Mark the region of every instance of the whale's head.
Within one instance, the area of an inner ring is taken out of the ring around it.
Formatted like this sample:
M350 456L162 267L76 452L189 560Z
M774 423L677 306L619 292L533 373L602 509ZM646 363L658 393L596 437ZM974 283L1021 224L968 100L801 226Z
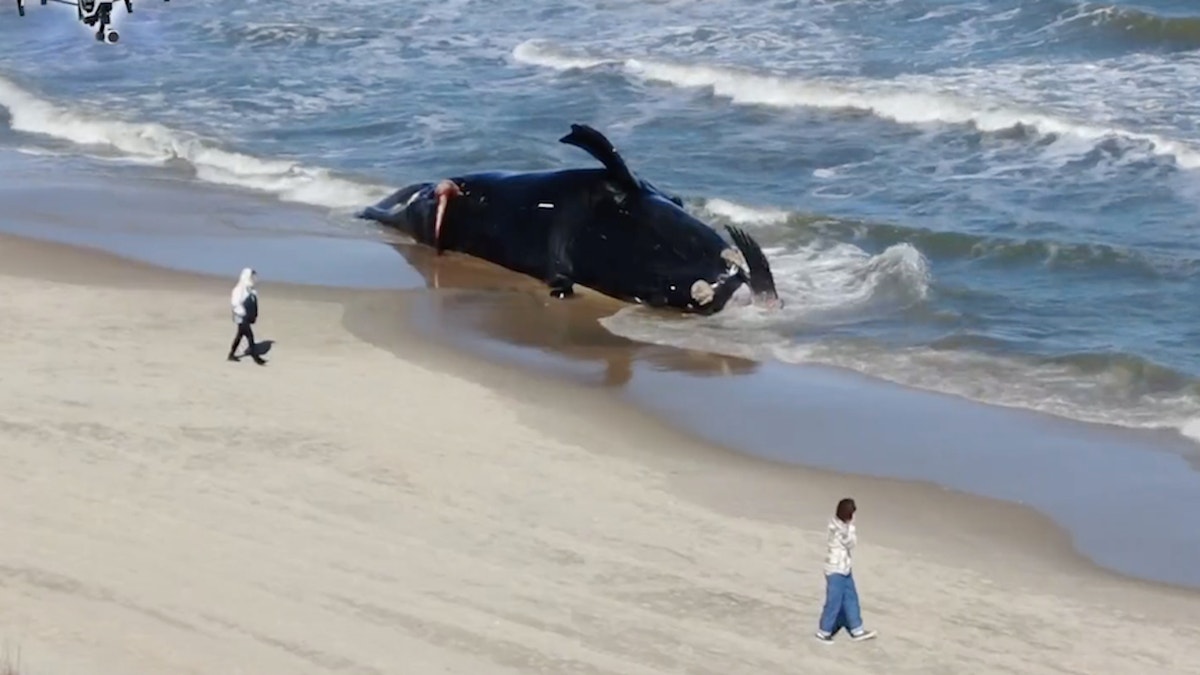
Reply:
M438 183L424 182L405 186L377 203L357 212L356 217L377 221L396 230L420 243L434 245L439 203ZM446 199L439 200L444 204Z

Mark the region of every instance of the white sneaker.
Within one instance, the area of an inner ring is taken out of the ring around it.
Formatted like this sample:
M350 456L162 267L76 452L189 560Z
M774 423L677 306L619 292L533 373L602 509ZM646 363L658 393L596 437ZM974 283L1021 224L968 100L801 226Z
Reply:
M832 635L826 634L821 631L816 631L815 636L819 641L823 643L830 644L834 641Z
M872 639L877 636L877 632L873 630L861 630L856 633L851 633L850 638L855 641L862 641Z

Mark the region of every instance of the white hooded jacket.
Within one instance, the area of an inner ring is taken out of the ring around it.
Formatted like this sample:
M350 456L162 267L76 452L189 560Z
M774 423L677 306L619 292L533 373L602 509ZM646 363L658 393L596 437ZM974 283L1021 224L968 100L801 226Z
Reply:
M855 524L851 523L846 523L834 516L830 520L827 526L827 552L824 564L824 574L850 575L852 567L852 552L856 542Z
M232 320L235 325L240 324L246 315L245 302L252 294L257 299L255 287L256 273L252 268L244 268L241 272L239 279L231 293Z

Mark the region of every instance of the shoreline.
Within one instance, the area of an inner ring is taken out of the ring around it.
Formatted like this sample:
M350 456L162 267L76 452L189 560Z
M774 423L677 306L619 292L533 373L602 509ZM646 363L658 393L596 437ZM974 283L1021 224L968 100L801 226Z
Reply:
M0 291L7 300L7 359L26 359L0 418L15 443L0 444L0 504L10 516L10 545L0 556L0 633L23 646L24 662L44 673L98 664L133 675L249 669L259 672L390 672L397 665L441 672L721 673L787 671L797 661L832 674L907 670L959 672L1195 672L1200 634L1187 622L1200 604L1198 592L1107 573L1072 552L1061 530L1031 509L921 484L773 464L704 442L599 387L533 374L422 336L411 318L424 300L478 296L470 291L374 291L263 283L261 338L275 340L268 367L223 362L229 331L225 279L168 270L85 249L7 237L0 239ZM819 645L808 635L819 609L823 528L835 499L851 493L861 504L859 579L866 618L882 635L870 645Z

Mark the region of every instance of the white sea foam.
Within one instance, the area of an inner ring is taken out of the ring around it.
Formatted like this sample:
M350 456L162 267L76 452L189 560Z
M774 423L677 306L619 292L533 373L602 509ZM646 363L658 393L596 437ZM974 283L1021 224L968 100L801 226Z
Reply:
M183 161L192 167L198 180L215 184L244 188L271 194L284 201L308 204L335 209L352 209L376 201L389 193L390 188L339 178L323 168L306 166L296 161L265 159L221 148L211 141L155 123L126 121L114 118L111 112L89 114L45 100L0 77L0 106L7 110L12 130L45 136L78 145L84 155L90 149L119 153L131 159L147 162Z
M562 71L606 66L616 68L631 77L677 86L710 88L714 94L738 104L788 108L853 109L906 125L919 126L952 124L967 125L984 132L998 132L1020 127L1034 129L1041 134L1082 141L1085 150L1110 137L1143 143L1150 153L1173 157L1179 166L1191 169L1200 168L1200 144L1118 126L1104 120L1078 119L1040 110L1037 101L1013 102L1004 98L1004 92L976 85L971 97L957 94L968 83L987 82L975 72L968 77L960 72L944 79L928 76L883 80L856 78L817 79L655 59L610 57L576 53L542 40L528 40L514 48L512 55L517 62Z
M874 256L852 244L821 239L805 245L793 248L764 246L764 252L769 256L778 292L792 300L783 315L790 321L814 321L829 311L838 312L879 302L909 304L925 299L930 290L931 276L928 262L918 249L907 243L894 244ZM783 223L789 216L788 212L776 208L747 206L719 198L710 198L700 206L705 215L751 229Z
M1189 419L1181 424L1181 433L1188 438L1200 443L1200 415Z
M784 223L789 216L788 212L780 209L746 206L718 198L706 199L703 205L704 210L714 215L724 217L735 223L747 225L776 224Z
M519 62L558 70L581 69L593 68L602 64L614 62L610 59L573 55L556 50L545 45L541 40L528 40L516 46L513 52L513 57Z
M34 157L57 157L62 158L76 156L82 156L90 160L112 164L117 164L139 166L161 166L165 163L158 159L134 156L76 153L33 146L19 146L14 149L17 153Z

